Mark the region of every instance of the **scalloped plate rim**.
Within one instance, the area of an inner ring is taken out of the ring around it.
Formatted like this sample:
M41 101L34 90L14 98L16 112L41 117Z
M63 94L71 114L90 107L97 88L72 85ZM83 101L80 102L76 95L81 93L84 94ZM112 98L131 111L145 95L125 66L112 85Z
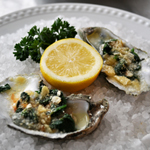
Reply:
M24 9L13 12L0 17L0 35L3 35L8 33L12 33L16 31L24 25L26 24L30 24L34 23L34 22L42 19L47 20L48 18L50 19L54 19L54 15L56 17L61 14L60 13L66 17L77 17L86 16L95 21L98 19L102 19L100 20L105 23L110 23L108 22L113 21L121 23L131 30L133 30L145 38L150 40L149 33L150 35L150 20L142 16L123 10L111 7L100 5L85 3L53 3L49 4L41 5ZM71 12L72 13L67 13L67 12Z

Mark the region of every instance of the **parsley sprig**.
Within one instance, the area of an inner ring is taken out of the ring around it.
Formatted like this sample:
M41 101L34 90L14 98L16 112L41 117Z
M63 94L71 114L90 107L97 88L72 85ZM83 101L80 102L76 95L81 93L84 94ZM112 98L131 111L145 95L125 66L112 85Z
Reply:
M70 26L70 24L66 21L61 21L63 20L59 18L52 24L51 29L45 26L40 32L40 28L37 28L37 26L33 26L28 33L29 34L21 39L20 43L15 44L13 53L17 60L23 61L27 59L30 56L32 60L38 63L40 62L40 59L42 54L42 50L44 50L50 45L56 41L61 39L70 38L74 38L77 33L74 27L75 26Z

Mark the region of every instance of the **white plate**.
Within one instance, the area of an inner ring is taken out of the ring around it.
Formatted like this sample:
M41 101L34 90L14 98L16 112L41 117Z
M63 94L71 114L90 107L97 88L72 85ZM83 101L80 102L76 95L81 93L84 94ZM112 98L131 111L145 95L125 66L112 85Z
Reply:
M86 16L93 20L93 21L97 21L98 20L104 23L109 23L107 22L113 21L121 23L125 25L128 29L133 30L139 35L146 39L150 40L150 20L138 15L121 10L113 8L98 5L73 3L53 3L55 4L43 5L22 10L14 12L4 16L0 17L0 35L1 35L14 32L18 29L22 27L26 24L30 24L42 19L46 20L53 19L53 18L58 16L59 15L63 15L67 17L79 17Z
M89 148L94 150L101 146L101 149L104 145L110 149L123 149L129 147L129 149L140 149L140 147L143 143L149 145L149 142L145 143L150 135L146 135L150 129L148 125L149 125L149 111L146 105L150 106L148 100L146 100L142 103L139 98L138 103L134 103L135 101L133 97L127 95L123 95L123 92L118 95L119 97L110 102L111 106L108 114L100 129L93 133L91 137L89 134L89 136L77 141L77 142L72 140L59 142L57 140L54 144L51 140L47 143L54 148L57 149L65 149L66 146L75 148L76 144L77 145L76 149L81 149L80 144L78 148L78 143L83 142L81 145ZM35 7L14 12L4 16L0 17L0 36L9 33L16 32L19 28L23 28L27 23L27 25L32 24L37 21L44 20L52 20L58 16L58 15L62 15L68 18L73 17L87 17L95 22L98 20L104 24L108 24L112 21L117 22L124 25L126 29L133 30L136 34L150 41L150 20L132 13L113 8L97 5L86 4L70 3L59 3L55 4L52 4ZM20 133L14 133L11 131L8 135L9 129L6 135L7 139L6 138L3 144L1 141L1 145L4 145L8 143L7 141L12 141L7 144L11 147L12 146L17 146L22 150L22 144L28 147L30 143L28 139L30 140L30 137L27 138ZM11 70L10 66L12 62L16 59L10 60L10 58L14 58L13 55L6 55L6 61L8 61L8 65L7 65L1 61L1 65L5 64L6 68L2 67L5 71L5 75L7 75L7 71L12 75L26 73L27 67L27 63L35 70L37 69L35 63L33 68L30 62L20 65L24 68L21 68L19 63L15 63L13 67L20 67L16 71ZM33 147L40 149L44 149L43 145L43 140L32 138L31 141ZM2 102L0 109L1 108L3 112L5 108ZM4 133L6 132L5 127L6 126L2 126L1 130L4 130ZM118 91L111 91L110 89L110 93L116 94ZM119 121L121 118L125 119L120 122L125 124L121 125ZM12 44L10 41L10 54L12 49ZM105 86L102 90L106 92L107 90ZM142 143L140 138L145 136ZM1 134L0 133L0 138L2 138L4 134ZM22 142L19 142L19 137L21 137ZM129 99L129 101L125 102L124 99ZM144 108L147 109L146 112L142 109ZM147 121L144 117L142 116L148 117ZM0 70L0 76L2 73L1 68ZM113 123L109 122L109 118ZM138 123L137 119L141 119ZM130 111L134 112L131 115ZM0 117L0 121L4 124L1 119ZM122 102L120 99L122 95ZM5 51L5 45L3 48ZM146 122L142 122L143 119ZM36 143L39 146L35 146ZM11 135L13 134L13 139ZM118 124L116 123L118 120ZM131 124L129 124L131 120ZM46 148L48 145L44 147ZM120 132L119 134L118 129ZM101 131L104 130L104 132Z

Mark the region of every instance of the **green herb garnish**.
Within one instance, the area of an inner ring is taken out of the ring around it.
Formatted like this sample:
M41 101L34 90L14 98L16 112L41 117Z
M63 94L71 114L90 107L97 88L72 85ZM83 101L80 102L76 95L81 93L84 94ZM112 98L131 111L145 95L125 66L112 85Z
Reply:
M40 62L40 60L42 53L41 49L44 50L50 45L56 41L61 39L70 38L74 38L77 33L74 27L75 26L70 26L70 24L66 21L62 21L59 17L53 24L50 30L48 27L44 27L40 32L40 28L37 28L37 26L33 26L28 33L28 35L22 38L22 40L14 46L14 51L13 53L17 60L23 61L27 59L30 56L32 60L38 63Z

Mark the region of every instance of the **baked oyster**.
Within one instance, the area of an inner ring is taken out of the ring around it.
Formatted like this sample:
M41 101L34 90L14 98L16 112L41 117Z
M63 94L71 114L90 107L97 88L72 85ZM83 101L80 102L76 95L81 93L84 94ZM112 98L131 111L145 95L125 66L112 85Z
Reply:
M88 28L82 28L78 30L78 32L81 38L85 41L91 45L100 53L103 58L104 63L103 64L102 73L103 71L106 75L106 79L112 84L122 90L126 92L127 94L138 95L143 92L149 91L150 89L150 58L145 51L143 51L133 46L113 33L109 30L105 28L101 27L90 27Z
M2 96L6 99L10 100L11 112L10 111L11 120L8 125L10 127L21 131L27 134L39 136L48 138L53 139L73 139L82 137L90 133L95 130L100 123L103 117L108 110L109 106L107 100L103 99L95 103L92 101L91 97L81 94L65 96L60 90L54 89L49 89L43 81L38 74L32 74L28 75L21 75L9 78L5 81L0 84L9 85L8 91Z

